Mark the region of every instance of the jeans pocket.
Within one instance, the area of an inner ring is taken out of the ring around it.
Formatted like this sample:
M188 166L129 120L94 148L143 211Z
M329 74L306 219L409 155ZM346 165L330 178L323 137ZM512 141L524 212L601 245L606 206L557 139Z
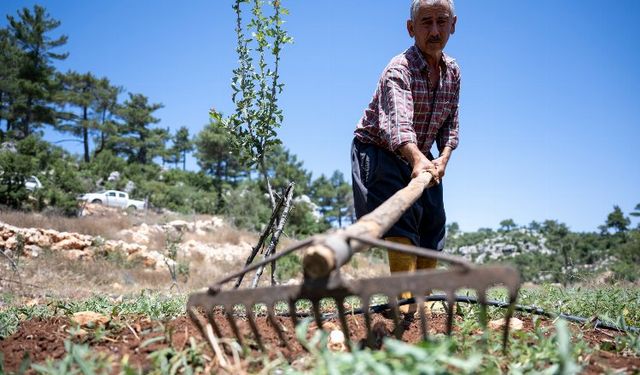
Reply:
M376 172L378 168L378 148L370 145L364 145L359 152L359 162L360 166L362 183L368 188L371 184L371 183L375 181Z

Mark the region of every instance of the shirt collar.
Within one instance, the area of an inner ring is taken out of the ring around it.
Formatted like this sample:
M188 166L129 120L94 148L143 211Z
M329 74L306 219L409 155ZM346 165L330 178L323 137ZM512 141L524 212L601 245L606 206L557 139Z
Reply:
M428 68L428 64L426 59L418 48L415 44L409 48L409 51L413 56L415 60L415 63L420 71L427 70ZM449 62L452 59L443 52L441 58L440 64L447 70L449 67Z

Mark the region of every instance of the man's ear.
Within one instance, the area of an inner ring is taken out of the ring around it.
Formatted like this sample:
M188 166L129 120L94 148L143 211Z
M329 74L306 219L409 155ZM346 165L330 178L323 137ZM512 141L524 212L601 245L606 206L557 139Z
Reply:
M455 29L457 20L457 16L454 16L453 19L452 23L451 30L450 34L454 34L455 33Z
M407 20L407 30L410 37L413 38L415 34L414 31L414 27L413 23L411 19Z

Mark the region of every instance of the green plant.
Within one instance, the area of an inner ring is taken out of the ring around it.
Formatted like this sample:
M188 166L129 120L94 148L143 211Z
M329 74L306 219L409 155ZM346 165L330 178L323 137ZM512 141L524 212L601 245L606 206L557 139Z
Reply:
M276 130L281 124L283 117L281 109L277 105L278 94L282 92L283 84L279 82L279 69L281 49L284 44L293 42L282 27L282 16L289 12L281 6L280 0L269 1L269 5L273 10L273 14L266 17L263 11L265 2L261 0L236 0L233 6L236 16L237 51L240 65L233 71L232 86L232 100L236 107L234 114L225 118L213 108L210 113L214 123L220 124L227 129L238 153L248 164L257 166L261 173L268 191L273 208L275 205L275 200L265 165L265 157L271 148L280 144ZM242 14L242 3L250 3L252 16L248 23L243 23ZM247 29L252 35L246 36Z
M301 274L302 272L301 262L298 256L294 254L290 254L281 258L277 261L276 274L277 279L281 281L285 281L295 277Z
M189 275L189 264L179 257L179 251L183 236L181 231L174 232L170 231L165 231L165 249L164 253L165 257L165 263L168 269L174 286L178 287L178 276L183 276L186 280Z
M74 374L81 374L85 375L94 374L107 374L111 373L112 363L112 359L107 355L103 353L98 353L91 351L87 345L78 345L67 340L64 344L66 353L65 357L58 361L48 360L45 365L35 364L31 366L37 373L53 375Z
M148 374L161 375L171 375L187 373L191 374L204 372L206 365L203 355L203 342L198 344L194 338L190 336L188 347L182 350L178 350L172 347L168 347L151 353L148 357L153 361L154 369Z

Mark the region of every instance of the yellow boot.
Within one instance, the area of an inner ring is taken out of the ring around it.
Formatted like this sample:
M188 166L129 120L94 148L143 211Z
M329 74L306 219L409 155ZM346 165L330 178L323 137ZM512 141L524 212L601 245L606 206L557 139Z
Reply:
M417 270L431 269L435 269L437 266L437 259L422 257L417 257ZM425 314L430 315L431 311L429 303L425 301L424 308ZM425 291L425 297L431 294L432 290Z
M417 256L403 253L397 251L389 250L388 253L390 273L401 272L415 272L417 265ZM412 242L407 237L386 237L385 240L401 244L412 245ZM402 314L416 313L417 309L415 304L400 306L399 309ZM399 298L404 299L413 297L411 293L407 291L400 294Z

